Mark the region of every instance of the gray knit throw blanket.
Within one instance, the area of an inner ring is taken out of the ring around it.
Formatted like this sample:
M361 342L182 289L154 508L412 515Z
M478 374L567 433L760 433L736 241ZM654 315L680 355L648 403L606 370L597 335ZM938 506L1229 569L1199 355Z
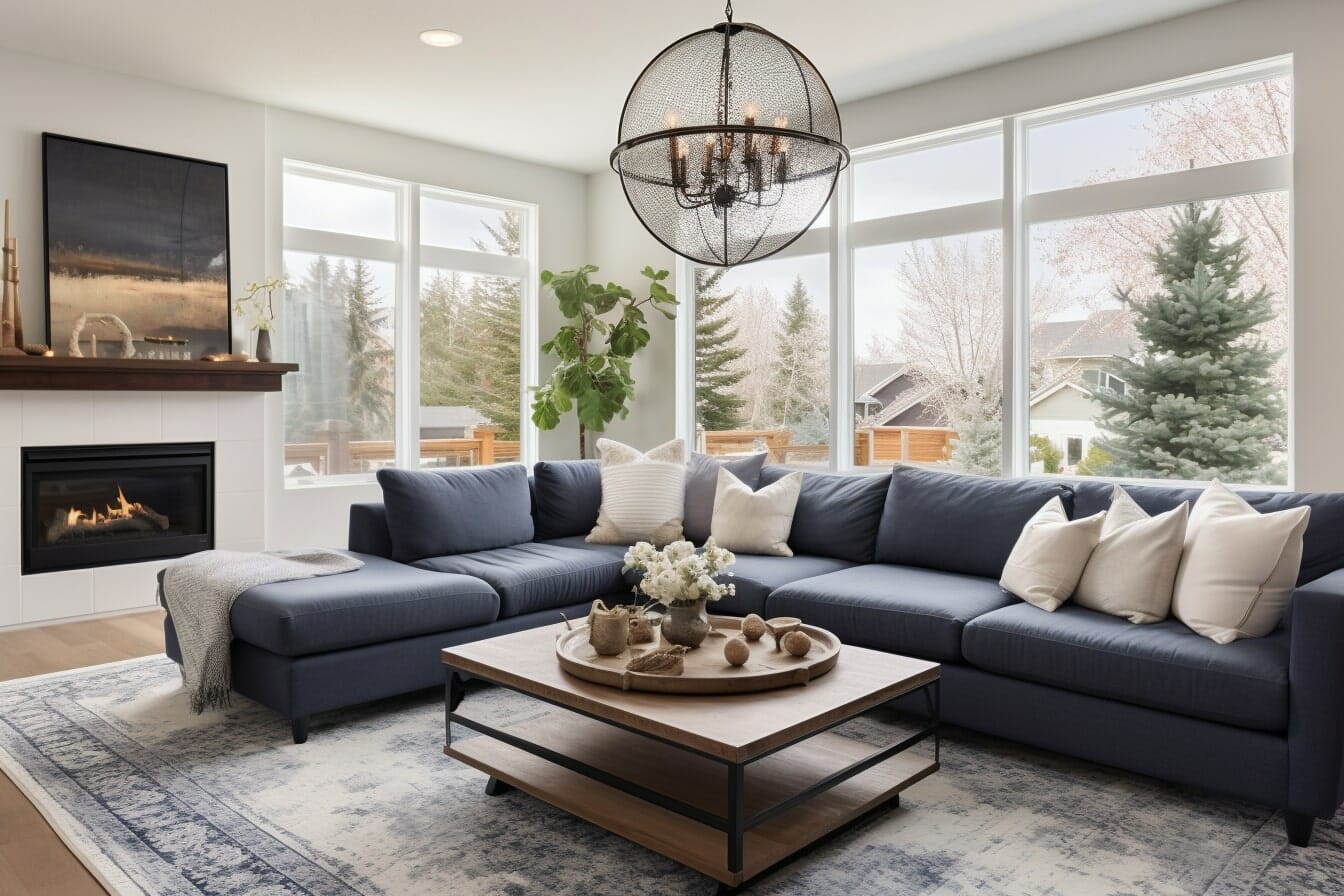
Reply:
M262 553L210 550L193 554L171 564L163 574L160 598L173 619L182 655L182 674L193 714L228 706L231 690L230 647L232 637L230 614L234 600L242 593L257 585L349 572L364 566L362 561L333 550L313 549Z

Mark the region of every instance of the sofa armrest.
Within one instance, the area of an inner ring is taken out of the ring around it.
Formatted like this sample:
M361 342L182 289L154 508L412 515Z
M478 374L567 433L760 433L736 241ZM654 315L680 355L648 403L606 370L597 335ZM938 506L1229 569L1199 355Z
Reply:
M1289 679L1289 764L1287 809L1329 819L1344 799L1344 570L1338 570L1297 588L1289 605L1290 642Z
M374 555L391 559L393 551L384 503L379 502L371 503L353 503L350 508L348 543L348 549L354 552Z

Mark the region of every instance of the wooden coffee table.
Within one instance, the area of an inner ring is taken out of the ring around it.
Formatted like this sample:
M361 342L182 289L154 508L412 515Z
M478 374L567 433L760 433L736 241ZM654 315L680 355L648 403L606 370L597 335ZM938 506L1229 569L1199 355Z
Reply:
M899 792L938 770L939 664L845 645L834 670L805 685L752 694L697 696L629 692L576 679L561 670L553 652L558 626L529 630L445 649L440 656L448 671L445 753L489 775L486 790L491 796L515 788L716 879L721 893L731 892L830 835L899 803ZM923 688L930 722L882 748L842 736L831 729L878 705ZM504 730L459 714L464 674L513 689L554 707L549 712ZM927 738L934 742L933 758L906 751ZM454 723L484 735L452 740Z

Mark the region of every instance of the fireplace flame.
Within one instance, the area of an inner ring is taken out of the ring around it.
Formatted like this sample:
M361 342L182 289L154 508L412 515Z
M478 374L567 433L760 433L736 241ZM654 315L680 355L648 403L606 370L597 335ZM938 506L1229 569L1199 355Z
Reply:
M170 525L170 519L140 502L133 502L127 499L122 488L118 483L116 505L106 504L101 511L95 507L86 512L79 508L68 508L58 514L47 529L47 543L54 543L68 537L89 534L100 531L138 531L167 530Z

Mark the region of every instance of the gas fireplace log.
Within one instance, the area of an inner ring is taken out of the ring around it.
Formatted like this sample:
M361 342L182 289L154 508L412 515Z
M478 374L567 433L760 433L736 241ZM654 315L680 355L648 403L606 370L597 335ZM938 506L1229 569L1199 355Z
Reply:
M135 505L130 508L128 516L120 517L99 516L96 522L87 517L80 516L72 525L66 513L59 514L47 527L46 542L52 544L68 538L80 538L89 536L130 532L151 532L156 530L167 531L171 525L168 517L142 505Z

